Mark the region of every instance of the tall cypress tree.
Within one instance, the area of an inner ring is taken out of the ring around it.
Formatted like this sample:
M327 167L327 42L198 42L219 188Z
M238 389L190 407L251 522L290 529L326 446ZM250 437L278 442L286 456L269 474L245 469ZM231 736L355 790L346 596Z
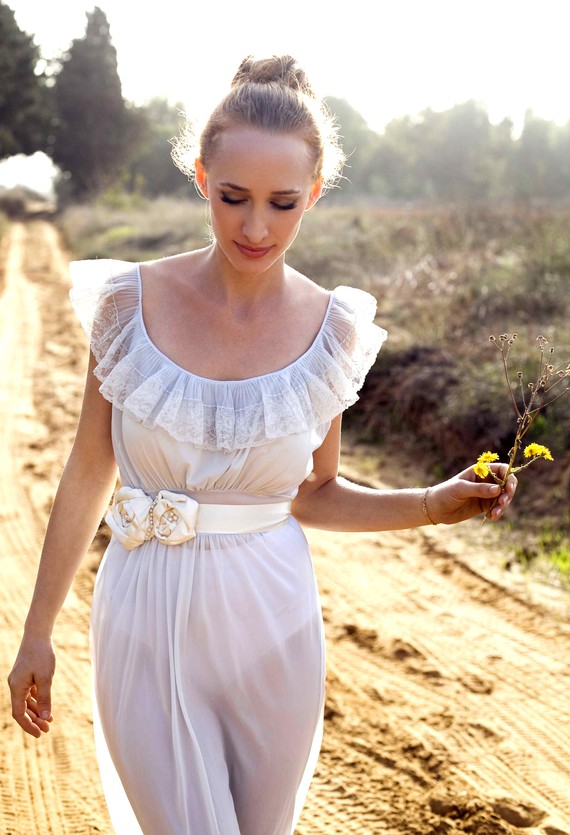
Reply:
M63 176L70 181L72 195L82 198L93 196L109 185L124 163L129 151L133 123L123 97L117 67L116 51L111 41L109 24L103 11L97 7L87 14L87 25L84 37L73 41L69 50L62 60L62 66L55 83L55 103L58 121L55 132L53 155L54 162L62 168Z
M48 132L50 121L48 107L49 94L45 86L45 78L40 74L35 74L40 56L32 37L21 30L15 19L14 12L4 3L0 1L0 159L21 153L31 154L39 150L46 150Z

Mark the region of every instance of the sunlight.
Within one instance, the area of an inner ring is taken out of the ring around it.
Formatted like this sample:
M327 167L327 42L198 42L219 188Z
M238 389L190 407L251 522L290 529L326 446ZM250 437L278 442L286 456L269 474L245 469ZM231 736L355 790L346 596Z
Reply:
M50 159L43 152L38 152L30 156L18 155L0 162L0 187L10 188L20 185L30 188L47 197L53 197L53 179L57 170Z

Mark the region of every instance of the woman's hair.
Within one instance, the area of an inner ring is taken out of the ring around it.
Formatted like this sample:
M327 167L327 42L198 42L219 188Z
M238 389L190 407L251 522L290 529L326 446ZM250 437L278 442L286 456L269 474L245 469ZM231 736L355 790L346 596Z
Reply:
M230 90L213 111L198 138L190 122L186 124L180 136L173 140L172 158L177 167L191 178L194 173L194 162L197 157L207 169L221 134L232 126L246 126L274 132L299 134L307 143L312 153L314 180L322 176L325 188L333 186L339 178L345 159L339 140L337 127L332 115L324 103L318 100L304 71L291 56L286 55L257 60L250 55L242 61L232 81Z

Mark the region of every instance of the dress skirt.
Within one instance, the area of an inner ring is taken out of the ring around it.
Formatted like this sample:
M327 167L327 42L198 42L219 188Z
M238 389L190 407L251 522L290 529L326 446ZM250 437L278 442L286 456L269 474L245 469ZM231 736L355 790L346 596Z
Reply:
M99 569L94 592L91 627L96 742L104 789L114 829L118 835L271 835L292 835L301 810L321 746L325 665L322 618L313 567L305 536L292 516L280 529L262 533L234 534L198 534L195 539L180 545L165 544L154 538L129 552L113 537Z

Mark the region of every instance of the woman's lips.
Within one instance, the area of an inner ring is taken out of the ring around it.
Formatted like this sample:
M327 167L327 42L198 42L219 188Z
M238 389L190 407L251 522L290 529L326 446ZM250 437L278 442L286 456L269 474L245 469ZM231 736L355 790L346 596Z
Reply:
M256 259L261 258L267 254L271 249L273 247L258 248L254 248L250 247L240 244L236 241L235 243L240 253L249 258Z

